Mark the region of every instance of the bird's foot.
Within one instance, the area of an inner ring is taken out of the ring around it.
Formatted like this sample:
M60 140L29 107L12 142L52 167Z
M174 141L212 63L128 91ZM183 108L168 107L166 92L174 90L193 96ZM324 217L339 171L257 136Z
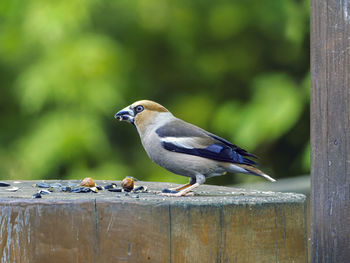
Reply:
M180 186L176 187L170 188L168 189L172 191L177 191L178 192L182 190L191 186L191 184L187 184L185 185Z
M168 192L162 192L157 195L172 197L188 196L194 196L194 192L185 192L187 193L181 192L170 191Z

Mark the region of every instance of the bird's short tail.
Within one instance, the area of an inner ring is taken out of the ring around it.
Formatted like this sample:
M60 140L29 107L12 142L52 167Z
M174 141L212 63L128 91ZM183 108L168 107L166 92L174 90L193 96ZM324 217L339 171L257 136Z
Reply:
M272 182L273 182L277 181L271 177L255 167L249 165L241 164L236 164L233 166L237 167L237 166L243 170L247 173L258 176L260 176ZM241 172L243 171L239 171L237 172Z

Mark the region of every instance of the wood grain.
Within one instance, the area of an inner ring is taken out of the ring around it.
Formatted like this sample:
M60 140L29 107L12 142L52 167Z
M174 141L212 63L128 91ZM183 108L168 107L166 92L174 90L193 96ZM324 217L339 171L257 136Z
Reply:
M350 71L350 0L311 0L311 173L312 177L311 186L311 262L349 262L350 256L350 85L349 81Z
M198 195L191 197L163 197L155 194L151 191L175 185L156 183L137 182L151 189L149 193L140 193L139 198L135 198L133 193L126 197L122 192L117 198L115 193L104 191L82 194L55 192L40 199L30 199L35 190L32 186L33 182L25 182L20 187L20 191L6 195L0 188L0 262L48 262L52 263L65 262L150 262L154 263L213 262L307 262L307 222L305 214L305 196L298 194L251 191L229 187L203 186L197 191Z

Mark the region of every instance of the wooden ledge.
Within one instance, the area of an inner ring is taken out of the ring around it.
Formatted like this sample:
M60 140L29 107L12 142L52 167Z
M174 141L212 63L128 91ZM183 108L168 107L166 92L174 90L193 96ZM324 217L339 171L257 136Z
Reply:
M117 193L104 190L94 193L68 193L58 191L48 195L43 195L41 199L32 199L32 195L37 192L38 188L31 186L38 181L25 181L15 185L13 181L6 181L20 189L16 192L8 192L1 186L0 191L0 205L1 235L0 252L2 256L2 262L270 262L307 262L307 225L305 211L306 207L305 196L300 194L251 191L234 188L203 185L196 190L197 195L192 197L164 197L152 193L161 189L177 186L169 183L136 182L137 186L147 186L149 193ZM96 181L103 186L111 181ZM58 181L44 181L51 183Z

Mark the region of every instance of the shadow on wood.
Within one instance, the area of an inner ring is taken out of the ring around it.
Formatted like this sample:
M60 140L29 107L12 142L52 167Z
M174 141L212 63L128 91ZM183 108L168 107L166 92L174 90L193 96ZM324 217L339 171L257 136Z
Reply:
M18 192L9 194L0 189L1 223L1 262L269 262L307 262L307 245L305 209L305 197L299 194L249 191L234 188L211 186L200 186L195 197L162 197L151 192L174 185L160 183L138 182L138 185L148 186L149 192L139 194L139 199L133 194L126 196L122 192L118 198L115 193L104 191L97 193L71 193L55 192L40 199L31 199L31 195L38 189L32 188L33 181L22 183Z

